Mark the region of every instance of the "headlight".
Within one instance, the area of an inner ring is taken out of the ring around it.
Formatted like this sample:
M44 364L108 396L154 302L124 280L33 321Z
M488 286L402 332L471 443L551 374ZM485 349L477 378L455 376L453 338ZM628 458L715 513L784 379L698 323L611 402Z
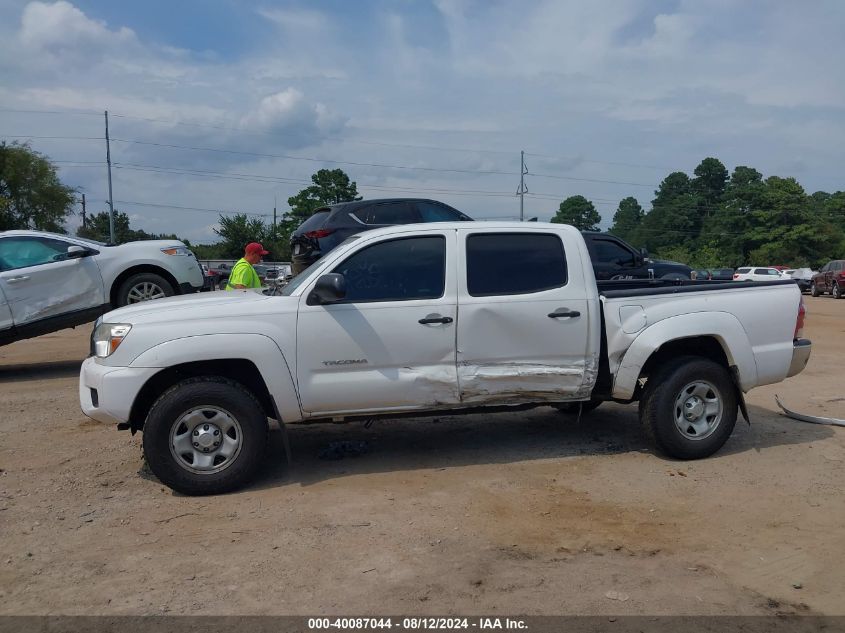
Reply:
M187 256L192 254L188 248L184 246L177 246L173 247L165 248L160 249L163 254L170 255L174 255Z
M119 346L130 331L132 326L128 324L106 323L102 323L95 328L93 336L93 341L94 353L96 357L103 358L110 356Z

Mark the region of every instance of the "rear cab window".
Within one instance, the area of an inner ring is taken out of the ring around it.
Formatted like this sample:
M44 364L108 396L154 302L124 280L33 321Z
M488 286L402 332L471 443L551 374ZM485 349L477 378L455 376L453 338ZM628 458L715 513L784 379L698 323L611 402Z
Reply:
M503 295L517 295L539 292L565 286L568 280L566 262L562 241L558 235L539 233L479 233L468 235L466 239L466 277L468 294L475 297Z

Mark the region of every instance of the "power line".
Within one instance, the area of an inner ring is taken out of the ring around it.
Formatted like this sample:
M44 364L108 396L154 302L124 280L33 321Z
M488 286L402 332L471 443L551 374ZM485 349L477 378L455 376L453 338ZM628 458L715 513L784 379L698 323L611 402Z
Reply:
M81 110L75 110L69 109L57 111L51 110L22 109L6 108L0 108L0 112L16 113L35 114L66 115L101 116L100 112Z
M168 167L127 163L114 163L115 168L136 171L145 171L178 175L188 175L214 178L290 184L314 184L309 180L296 179L257 174L222 172L184 168ZM391 191L397 191L465 195L475 195L499 197L511 197L513 193L505 191L477 190L456 189L436 187L421 187L366 184L356 180L357 185L363 188Z
M566 160L570 161L574 159L581 162L603 164L630 167L672 171L672 168L663 166L640 164L615 161L604 161L588 159L583 158L558 156L540 153L532 153L526 152L526 155L559 160Z
M104 140L104 137L92 137L70 136L49 136L27 135L12 135L0 134L3 138L18 139L54 140Z
M345 143L355 143L366 145L439 151L484 154L513 155L513 150L503 150L449 147L406 143L394 143L328 136L314 137L322 141L331 141ZM171 125L214 129L237 132L243 134L258 136L263 138L283 135L263 132L253 132L242 127L154 118L122 114L110 113L113 118L118 118ZM667 170L672 171L669 167L613 161L561 156L542 153L524 152L529 156L559 160L570 161L576 159L581 162L640 168ZM74 111L70 110L60 111L16 109L0 108L4 112L62 115L63 114L99 116L99 112L89 111Z
M137 201L125 200L115 200L115 204L126 204L138 206L185 210L203 212L209 212L226 215L240 214L244 215L262 217L268 217L271 213L263 213L240 211L228 211L217 209L175 205Z
M373 167L394 169L436 172L493 175L513 175L513 172L509 172L493 170L471 170L447 168L440 168L360 162L298 156L283 154L274 154L217 148L213 148L162 143L129 139L112 138L112 141L125 143L195 151L203 151L215 153L221 153L290 160L294 160L321 163L339 164L363 167Z
M620 181L584 178L558 175L545 174L541 174L530 172L529 175L536 177L554 179L608 184L613 184L654 188L659 185L653 184Z

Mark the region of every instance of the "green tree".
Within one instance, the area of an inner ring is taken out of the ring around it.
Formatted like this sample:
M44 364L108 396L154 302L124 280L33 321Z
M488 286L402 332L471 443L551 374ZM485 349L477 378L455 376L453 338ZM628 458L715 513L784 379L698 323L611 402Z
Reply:
M644 216L644 212L642 207L634 197L629 196L621 200L613 218L613 224L609 232L625 240L629 240L639 226Z
M719 265L724 265L736 267L748 262L750 249L749 234L752 224L751 212L761 207L763 191L765 187L761 173L755 169L747 166L737 166L730 177L717 207L704 221L699 241L716 253L721 261Z
M165 239L179 240L190 246L189 240L184 240L173 234L150 234L143 230L135 230L130 227L130 220L126 213L115 210L114 219L115 243L120 244L133 241ZM108 211L102 211L87 218L85 226L77 228L77 236L107 243L110 243L110 234L109 215Z
M19 229L34 229L65 233L64 224L68 216L73 214L73 205L75 201L75 189L60 182L54 166L46 158L26 145L14 143L9 146L3 141L0 145L0 230Z
M720 202L725 191L728 180L728 171L722 162L715 158L707 157L694 170L694 177L691 182L691 189L698 195L700 204L706 215Z
M672 172L661 183L652 202L652 209L642 220L639 227L635 229L631 238L638 246L644 246L651 252L659 252L667 247L680 246L688 249L697 236L697 217L699 212L696 206L696 199L689 177L683 172Z
M219 223L220 227L213 230L223 239L220 244L222 253L228 258L239 258L243 256L245 246L251 242L264 242L268 236L268 228L260 218L249 218L246 214L236 214L232 216L220 216Z
M814 213L810 201L803 188L795 179L772 176L765 180L759 207L751 211L751 227L748 233L751 250L749 254L750 261L763 261L770 264L783 263L787 265L806 266L818 261L820 255L834 252L831 248L841 233L841 229L834 225L826 214Z
M319 207L349 201L360 200L355 182L350 180L349 176L341 169L322 169L311 176L313 184L288 199L288 203L291 209L290 213L286 214L285 221L295 223L297 226L306 219Z
M598 230L601 217L592 203L583 196L578 195L576 196L570 196L561 203L558 211L551 220L552 223L569 224L581 230L586 230L593 231Z

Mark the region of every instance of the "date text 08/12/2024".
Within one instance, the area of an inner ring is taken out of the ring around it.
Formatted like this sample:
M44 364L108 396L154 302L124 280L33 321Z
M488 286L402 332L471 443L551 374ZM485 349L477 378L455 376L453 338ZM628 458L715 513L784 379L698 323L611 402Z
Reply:
M350 629L349 630L375 629L434 630L474 629L489 630L503 629L516 630L523 630L528 628L524 620L498 617L460 618L416 617L396 619L388 617L381 618L375 617L369 618L354 617L350 618L308 618L308 630Z

